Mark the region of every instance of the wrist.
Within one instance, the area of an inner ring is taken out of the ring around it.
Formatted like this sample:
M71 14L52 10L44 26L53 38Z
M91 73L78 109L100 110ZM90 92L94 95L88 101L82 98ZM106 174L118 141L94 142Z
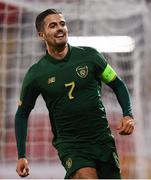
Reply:
M131 114L127 114L129 115L123 115L124 118L128 117L129 119L129 117L133 119L133 115Z

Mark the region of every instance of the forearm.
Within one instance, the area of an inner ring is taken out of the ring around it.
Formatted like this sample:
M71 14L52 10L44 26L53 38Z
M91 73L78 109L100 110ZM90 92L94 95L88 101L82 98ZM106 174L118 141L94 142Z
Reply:
M23 109L19 107L16 113L15 118L15 132L17 145L18 153L18 158L22 158L26 156L25 153L26 148L26 144L27 128L28 120L29 112L27 110L23 110Z
M120 78L116 77L117 78L113 81L107 84L113 89L113 90L121 107L123 112L123 116L132 116L132 110L130 98L129 92L125 84Z

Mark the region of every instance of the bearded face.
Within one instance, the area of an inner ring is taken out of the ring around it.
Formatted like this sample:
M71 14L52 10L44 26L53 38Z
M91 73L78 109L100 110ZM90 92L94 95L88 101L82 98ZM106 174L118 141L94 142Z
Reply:
M48 46L55 49L62 49L66 46L68 39L68 32L64 17L63 18L62 14L53 14L46 16L46 18L44 20L44 27L42 33L41 31L41 35L47 46Z

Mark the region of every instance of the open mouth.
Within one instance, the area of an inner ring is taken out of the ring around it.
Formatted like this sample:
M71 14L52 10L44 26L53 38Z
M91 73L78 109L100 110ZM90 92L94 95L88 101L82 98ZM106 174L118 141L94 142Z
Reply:
M65 36L65 34L64 33L60 33L55 37L57 38L61 38Z
M62 31L61 31L57 33L55 37L59 39L60 38L61 38L65 37L65 33Z

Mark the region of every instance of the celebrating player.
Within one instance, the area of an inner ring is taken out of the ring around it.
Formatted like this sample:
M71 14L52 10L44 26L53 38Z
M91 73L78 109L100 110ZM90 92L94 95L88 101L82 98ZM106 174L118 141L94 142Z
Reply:
M40 37L46 43L46 54L35 64L29 69L24 79L20 97L20 101L15 118L15 128L18 153L18 160L16 170L19 176L24 177L29 176L29 171L28 162L26 158L26 141L28 118L31 111L34 107L37 97L41 94L46 104L48 110L53 133L54 134L53 143L54 147L57 149L59 157L66 170L66 174L65 178L80 179L98 179L100 178L117 179L121 178L118 158L116 150L114 138L109 127L104 106L103 106L101 98L101 83L103 82L112 88L122 109L123 117L121 120L117 129L121 135L128 135L132 134L134 127L134 123L129 94L127 87L114 70L107 62L103 55L96 50L90 47L73 47L68 42L68 31L64 17L60 11L53 9L49 9L37 15L36 22L36 28Z

